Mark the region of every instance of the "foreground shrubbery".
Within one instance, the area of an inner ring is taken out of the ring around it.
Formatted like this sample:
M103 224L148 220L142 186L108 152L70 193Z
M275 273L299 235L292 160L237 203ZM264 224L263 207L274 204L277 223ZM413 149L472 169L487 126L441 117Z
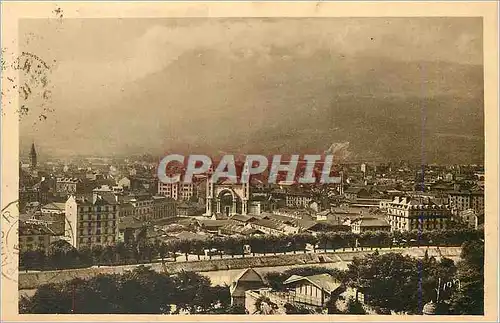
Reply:
M283 272L270 272L265 275L265 279L274 290L281 290L283 281L292 275L301 275L306 276L329 272L346 286L354 287L364 293L366 303L378 312L387 313L391 311L409 314L420 314L424 304L431 300L436 301L436 289L440 290L439 299L442 303L440 314L479 315L484 314L484 244L480 240L463 243L461 259L456 266L452 260L444 258L438 261L433 257L418 259L396 253L379 254L375 252L362 258L354 258L345 271L318 267L293 268ZM196 314L244 314L244 308L230 305L230 295L228 286L211 286L208 278L192 272L182 272L175 275L161 274L141 266L136 269L121 275L99 275L88 280L75 279L61 284L50 284L39 287L33 297L22 297L19 304L20 313L109 313L164 314L184 312ZM348 314L362 314L366 311L357 301L350 299L344 312ZM309 311L307 308L288 304L285 311L290 314L304 314ZM334 301L328 304L328 312L332 314L341 313L335 306Z
M228 286L219 286L211 287L209 279L194 272L184 272L174 275L169 275L155 272L142 266L134 270L120 275L99 275L88 280L75 279L61 284L51 284L40 286L32 297L22 297L19 304L20 313L68 313L87 314L91 313L102 314L106 313L113 314L161 314L178 313L182 311L194 314L231 313L237 310L230 306L230 295Z
M466 241L475 241L483 239L484 231L468 229L452 229L448 230L398 232L365 232L361 234L341 231L322 233L315 235L306 233L274 236L272 235L244 237L213 237L206 240L171 240L167 242L139 240L127 244L121 243L112 246L75 249L63 241L56 242L51 245L47 254L41 251L28 251L20 255L20 270L44 270L89 267L95 265L113 265L147 263L157 260L163 262L169 256L175 260L177 254L184 254L187 259L187 254L203 255L205 249L215 249L222 253L233 255L244 255L244 246L249 245L253 253L266 254L274 254L286 252L304 252L307 244L319 247L317 251L336 250L357 247L368 248L403 246L424 246L428 245L447 246L459 246Z
M342 282L344 286L356 288L365 294L365 301L373 309L381 313L387 313L391 311L409 314L421 314L424 304L430 301L437 302L437 289L439 289L440 312L436 314L475 315L482 315L484 311L484 243L480 241L469 241L462 245L461 259L456 266L451 259L443 258L439 261L426 255L421 259L414 258L396 253L379 254L375 252L362 258L354 258L347 271L317 267L311 267L293 268L284 272L270 272L265 275L266 279L275 290L283 289L282 282L292 275L306 276L324 273L329 273ZM364 314L364 309L354 300L349 300L345 314ZM332 302L328 309L330 313L340 313Z

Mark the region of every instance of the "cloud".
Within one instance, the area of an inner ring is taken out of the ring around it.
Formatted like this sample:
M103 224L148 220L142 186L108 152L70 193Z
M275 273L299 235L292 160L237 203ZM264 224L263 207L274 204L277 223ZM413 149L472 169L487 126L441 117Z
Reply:
M164 69L187 51L211 49L217 52L222 59L235 60L253 57L263 64L272 63L274 59L286 59L292 55L306 57L314 54L319 50L358 56L381 56L401 60L438 60L477 64L482 62L481 48L482 44L480 20L472 18L420 18L410 19L358 18L242 19L194 19L181 23L173 24L168 20L154 20L154 25L144 22L140 34L135 30L128 39L122 33L115 42L117 32L127 33L130 28L138 29L135 23L120 22L114 27L113 23L108 21L97 42L92 42L89 33L96 33L98 21L66 23L55 32L62 37L46 36L53 39L44 43L48 55L56 55L57 66L53 77L55 82L65 87L66 98L73 100L76 96L93 103L106 102L118 96L123 85ZM45 34L50 34L50 30L45 30ZM58 43L59 38L66 43Z
M467 32L444 19L397 19L393 20L379 19L314 19L253 20L240 19L235 21L220 19L208 19L198 23L178 26L167 26L159 24L150 27L140 36L131 42L132 52L117 62L106 62L106 67L102 69L111 75L126 76L129 81L163 69L187 51L199 49L210 49L218 51L223 58L236 59L251 56L267 59L274 48L284 49L283 56L287 56L286 51L294 55L309 56L320 50L334 51L350 55L383 56L405 60L442 60L463 63L481 63L480 49L481 35ZM455 47L456 51L450 51L449 47ZM113 72L114 68L120 72Z

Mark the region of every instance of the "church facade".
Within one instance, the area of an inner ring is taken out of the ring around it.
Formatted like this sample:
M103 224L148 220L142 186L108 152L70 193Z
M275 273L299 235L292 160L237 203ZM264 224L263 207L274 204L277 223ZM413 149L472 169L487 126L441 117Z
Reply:
M206 184L207 185L206 194L206 210L205 215L208 216L220 215L229 216L236 214L241 214L245 215L248 214L248 207L250 195L250 186L248 182L247 183L233 182L228 179L222 181L214 182L209 179Z

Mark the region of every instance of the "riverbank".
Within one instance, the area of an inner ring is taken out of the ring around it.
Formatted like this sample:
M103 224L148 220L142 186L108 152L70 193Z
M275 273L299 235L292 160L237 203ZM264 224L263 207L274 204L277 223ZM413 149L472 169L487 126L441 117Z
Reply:
M360 257L373 252L374 250L347 251L287 254L270 255L257 257L215 259L207 260L183 262L170 262L163 265L159 263L143 265L159 272L177 273L181 271L192 271L201 273L211 278L213 284L228 284L236 277L240 270L251 267L269 271L274 268L284 270L297 266L313 265L345 269L354 257ZM75 278L88 279L99 274L120 274L135 268L139 265L128 265L124 266L102 266L98 268L88 268L39 272L25 272L19 273L19 290L33 290L41 285L49 283L61 283ZM423 257L427 249L429 256L450 258L455 261L459 259L461 247L443 247L439 248L433 247L412 248L390 249L380 249L379 253L397 252L414 257Z

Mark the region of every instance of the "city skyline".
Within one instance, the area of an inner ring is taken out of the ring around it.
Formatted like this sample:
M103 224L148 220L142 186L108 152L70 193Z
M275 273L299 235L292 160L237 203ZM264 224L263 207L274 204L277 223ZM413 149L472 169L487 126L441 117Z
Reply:
M418 160L422 163L482 163L484 158L482 18L272 18L204 19L185 18L181 19L76 19L62 23L57 20L21 20L21 50L35 53L46 62L53 62L49 78L52 91L47 118L39 122L36 98L29 114L21 119L21 154L26 153L34 140L42 155L65 157L72 155L133 155L146 153L156 156L172 151L183 153L322 153L334 143L348 143L353 160Z

